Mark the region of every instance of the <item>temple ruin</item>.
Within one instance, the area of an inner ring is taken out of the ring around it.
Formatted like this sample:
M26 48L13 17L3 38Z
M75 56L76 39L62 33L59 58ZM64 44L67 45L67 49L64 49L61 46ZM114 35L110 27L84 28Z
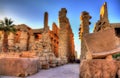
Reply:
M21 76L22 77L34 74L35 73L40 69L47 69L51 67L54 67L66 64L70 62L74 62L76 57L74 41L74 35L68 19L66 16L67 10L64 8L63 7L59 13L59 28L54 22L52 25L52 29L51 31L48 25L48 23L49 19L47 18L49 17L48 12L45 12L44 15L44 27L39 29L33 29L28 26L24 24L22 24L14 26L17 31L14 33L10 33L8 36L8 41L7 39L8 45L8 47L7 52L3 52L3 46L4 32L2 31L0 31L0 67L4 67L2 68L0 68L0 76L1 74L4 75ZM11 62L10 66L12 66L8 70L5 68L9 68L9 62ZM14 73L14 72L16 68L20 68L22 69L18 69L18 71ZM14 66L14 63L18 64L16 65L18 66ZM24 62L26 62L25 66L24 67ZM13 70L11 70L12 67ZM23 67L18 67L21 66ZM4 60L6 61L3 61ZM9 71L11 72L8 72Z
M107 7L107 3L105 2L102 6L100 10L100 19L95 25L95 27L93 33L87 33L83 36L84 45L80 46L82 47L86 46L84 47L88 50L86 50L86 55L85 53L86 58L81 61L80 68L80 78L119 78L120 76L120 62L115 59L113 59L112 55L115 54L120 53L120 48L119 33L119 29L120 25L119 23L113 24L109 23ZM80 32L79 34L81 35ZM86 33L87 31L88 31L87 29Z

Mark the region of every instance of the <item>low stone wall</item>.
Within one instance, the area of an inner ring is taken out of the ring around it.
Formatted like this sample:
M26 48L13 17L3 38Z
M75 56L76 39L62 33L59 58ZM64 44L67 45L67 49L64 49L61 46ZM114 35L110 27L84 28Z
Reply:
M18 76L22 76L22 77L34 74L35 73L39 70L42 69L49 69L49 68L58 66L63 65L67 63L67 59L65 58L57 58L52 54L54 53L48 52L49 53L45 52L37 52L39 53L32 51L26 51L22 52L12 52L0 53L0 75L5 75Z
M120 78L120 61L112 60L98 59L94 59L92 60L83 60L80 65L80 77L78 78Z
M14 76L18 76L22 77L31 75L36 73L37 71L38 73L38 58L18 58L14 57L16 58L11 57L8 57L4 58L0 58L0 75L7 75Z

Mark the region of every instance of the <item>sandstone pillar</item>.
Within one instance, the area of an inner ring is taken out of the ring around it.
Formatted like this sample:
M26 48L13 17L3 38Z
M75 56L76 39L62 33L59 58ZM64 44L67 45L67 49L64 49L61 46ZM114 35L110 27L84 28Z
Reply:
M67 58L67 59L70 63L72 59L71 60L73 53L71 52L75 52L74 48L75 47L71 47L75 45L73 43L72 45L73 36L70 35L73 35L72 30L70 25L69 20L66 15L67 13L67 12L66 8L62 8L60 12L59 10L59 28L60 26L59 33L59 47L58 52L60 57L63 58ZM74 51L72 51L73 49Z
M59 24L60 28L59 33L59 50L58 48L59 55L62 59L62 57L67 57L68 45L68 39L67 35L68 37L67 32L68 34L67 28L69 24L68 23L68 18L66 16L67 10L64 8L62 8L60 12L59 10Z
M44 14L44 30L48 30L49 29L48 24L48 13L46 11Z
M89 33L89 28L90 22L88 21L92 18L91 17L88 12L84 11L84 13L83 11L80 17L81 22L79 35L81 40L81 54L80 58L81 60L86 58L86 55L87 49L84 42L83 37L85 34Z

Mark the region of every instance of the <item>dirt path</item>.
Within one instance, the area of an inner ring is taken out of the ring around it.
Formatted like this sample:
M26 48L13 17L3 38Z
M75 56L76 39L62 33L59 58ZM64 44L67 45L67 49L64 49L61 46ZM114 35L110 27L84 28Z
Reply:
M31 76L28 77L24 77L24 78L79 78L79 64L67 64L67 65L63 65L64 66L56 67L56 68L52 68L47 70L41 70L39 72ZM21 77L0 76L0 78L21 78ZM23 78L23 77L22 77Z

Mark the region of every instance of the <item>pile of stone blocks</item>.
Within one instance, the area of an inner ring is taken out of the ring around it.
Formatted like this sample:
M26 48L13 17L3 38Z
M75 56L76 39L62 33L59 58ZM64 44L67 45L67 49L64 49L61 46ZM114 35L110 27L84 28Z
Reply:
M107 30L101 31L90 34L86 34L84 37L84 40L88 51L86 55L86 59L82 60L80 66L80 78L116 78L116 76L119 76L120 78L119 68L120 70L119 66L120 62L112 59L112 55L118 53L120 53L120 47L117 43L117 37L115 35L115 30L113 29L109 29Z
M57 63L55 55L51 52L41 52L37 55L39 56L39 62L41 66L41 68L46 69L50 68L51 67L56 67L56 63Z

